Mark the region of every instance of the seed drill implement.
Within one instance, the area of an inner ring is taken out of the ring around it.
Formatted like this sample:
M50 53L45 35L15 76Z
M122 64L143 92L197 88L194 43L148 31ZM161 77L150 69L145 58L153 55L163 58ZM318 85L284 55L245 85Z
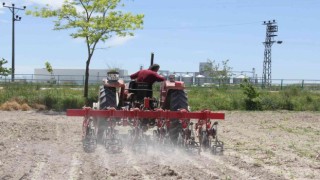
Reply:
M189 111L188 100L183 81L176 81L172 75L165 81L161 82L160 89L159 98L153 97L153 89L151 84L141 82L131 81L126 85L119 77L119 72L107 72L107 79L103 80L103 84L100 88L99 93L98 102L94 103L92 107L85 107L82 109L67 109L67 116L80 116L84 117L83 124L83 135L82 133L83 148L85 152L94 152L98 144L102 144L108 152L115 153L121 152L123 148L129 148L136 152L145 151L151 146L160 148L170 146L184 149L190 152L194 150L199 152L208 150L214 154L223 153L223 142L218 139L218 122L214 120L224 120L224 113L214 112L207 110L192 112ZM118 131L118 127L127 127L128 131L124 135ZM151 59L151 64L153 64L153 55Z

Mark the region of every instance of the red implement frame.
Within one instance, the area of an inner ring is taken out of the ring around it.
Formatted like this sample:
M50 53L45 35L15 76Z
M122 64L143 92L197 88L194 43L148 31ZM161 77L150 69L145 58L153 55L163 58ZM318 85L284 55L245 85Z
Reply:
M185 110L175 111L169 111L160 109L153 111L141 110L137 108L132 110L117 110L113 109L103 110L94 110L90 108L86 108L82 109L68 109L67 112L67 116L82 116L87 117L91 116L94 117L117 118L131 118L136 119L143 118L166 119L189 119L208 120L213 119L224 120L225 116L225 114L224 113L220 113L214 112L207 110L199 112L189 112Z
M207 132L211 132L217 124L217 121L213 124L211 123L211 119L224 120L226 114L222 113L213 112L208 110L197 112L189 112L184 109L177 111L170 111L161 109L149 110L141 110L137 108L132 109L128 110L119 110L113 109L99 110L91 109L90 107L86 107L83 109L68 109L66 115L69 116L80 116L84 117L83 124L83 140L86 141L88 126L89 128L89 123L93 119L90 117L96 118L100 117L107 121L112 122L112 127L116 126L130 126L136 128L135 130L139 130L139 127L142 127L141 123L146 119L154 120L154 125L158 127L162 135L158 137L160 141L166 136L162 133L166 132L165 128L170 128L172 120L175 120L179 119L183 129L188 129L192 119L197 121L195 129L199 131L204 125L207 131ZM85 144L84 147L91 147L90 144ZM135 133L133 138L137 138L136 136L140 133ZM217 142L217 136L215 136L216 140ZM149 126L142 126L145 127ZM91 149L88 150L91 151Z

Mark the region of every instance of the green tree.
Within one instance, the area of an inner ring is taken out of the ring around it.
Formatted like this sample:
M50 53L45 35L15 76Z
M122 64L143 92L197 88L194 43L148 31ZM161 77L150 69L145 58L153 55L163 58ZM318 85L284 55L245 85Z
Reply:
M90 63L93 55L99 42L104 42L115 35L120 36L134 36L133 30L138 29L142 29L144 15L140 14L134 15L129 12L123 12L118 8L125 5L121 3L121 0L75 0L71 1L66 0L63 4L61 8L55 10L50 8L49 6L31 11L27 11L28 15L45 18L55 18L54 23L54 30L61 30L70 29L75 30L69 35L73 38L81 38L85 39L87 50L86 68L85 75L84 97L88 99L88 91L89 69Z
M51 76L49 81L47 81L51 84L55 84L56 82L53 72L53 69L51 65L47 60L45 63L45 67L48 72L48 74L49 72Z
M45 63L45 67L48 72L52 75L53 75L53 69L51 65L47 60Z
M260 97L259 99L260 94L259 94L254 86L250 83L248 79L244 79L244 80L240 85L240 86L243 91L243 92L246 96L245 100L246 110L261 110L261 106Z
M216 79L223 83L223 84L227 83L230 78L232 75L232 68L228 65L229 61L229 60L222 61L221 63L222 67L220 67L220 63L218 63L214 60L212 60L208 59L207 62L208 65L204 67L204 69L205 73L211 77L216 80Z
M2 76L6 76L11 73L11 68L6 68L2 66L7 63L7 59L6 61L3 57L0 61L0 75Z

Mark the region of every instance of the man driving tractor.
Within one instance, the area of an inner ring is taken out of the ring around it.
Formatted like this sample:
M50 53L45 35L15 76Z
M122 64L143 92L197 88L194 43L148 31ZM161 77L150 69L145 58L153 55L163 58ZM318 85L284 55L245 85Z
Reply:
M135 73L130 76L131 79L136 79L137 82L145 82L151 85L155 82L160 82L165 80L165 78L161 76L157 73L160 68L161 67L157 64L154 64L150 66L149 69L141 70Z

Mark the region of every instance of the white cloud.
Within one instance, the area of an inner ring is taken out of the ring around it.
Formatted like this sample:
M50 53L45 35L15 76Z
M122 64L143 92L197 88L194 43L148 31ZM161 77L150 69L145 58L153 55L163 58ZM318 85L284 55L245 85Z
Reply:
M27 6L27 8L31 6L44 6L48 4L49 5L54 8L58 8L61 7L61 6L65 0L23 0L21 3L21 0L4 0L3 2L7 4L8 5L14 4L19 7L26 6ZM0 14L2 10L0 8ZM1 5L2 7L2 2Z
M135 37L133 36L127 36L123 37L116 36L112 37L109 41L106 42L109 47L120 46L126 43L131 40L135 39Z
M47 4L54 8L58 8L61 7L61 6L65 0L30 0L26 2L29 3L31 5L47 5Z
M98 49L106 49L112 47L120 46L123 45L129 41L135 39L135 37L133 36L129 36L123 37L115 36L105 42L105 45L102 45L102 47L98 47ZM85 43L85 39L81 38L76 38L71 40L73 41L73 42L77 44Z
M42 7L48 5L54 9L57 9L62 7L62 4L66 1L64 0L30 0L26 2L27 4L25 5L34 6L38 6ZM78 12L82 12L83 10L84 9L80 6L76 6L76 8ZM68 0L69 2L73 0Z

